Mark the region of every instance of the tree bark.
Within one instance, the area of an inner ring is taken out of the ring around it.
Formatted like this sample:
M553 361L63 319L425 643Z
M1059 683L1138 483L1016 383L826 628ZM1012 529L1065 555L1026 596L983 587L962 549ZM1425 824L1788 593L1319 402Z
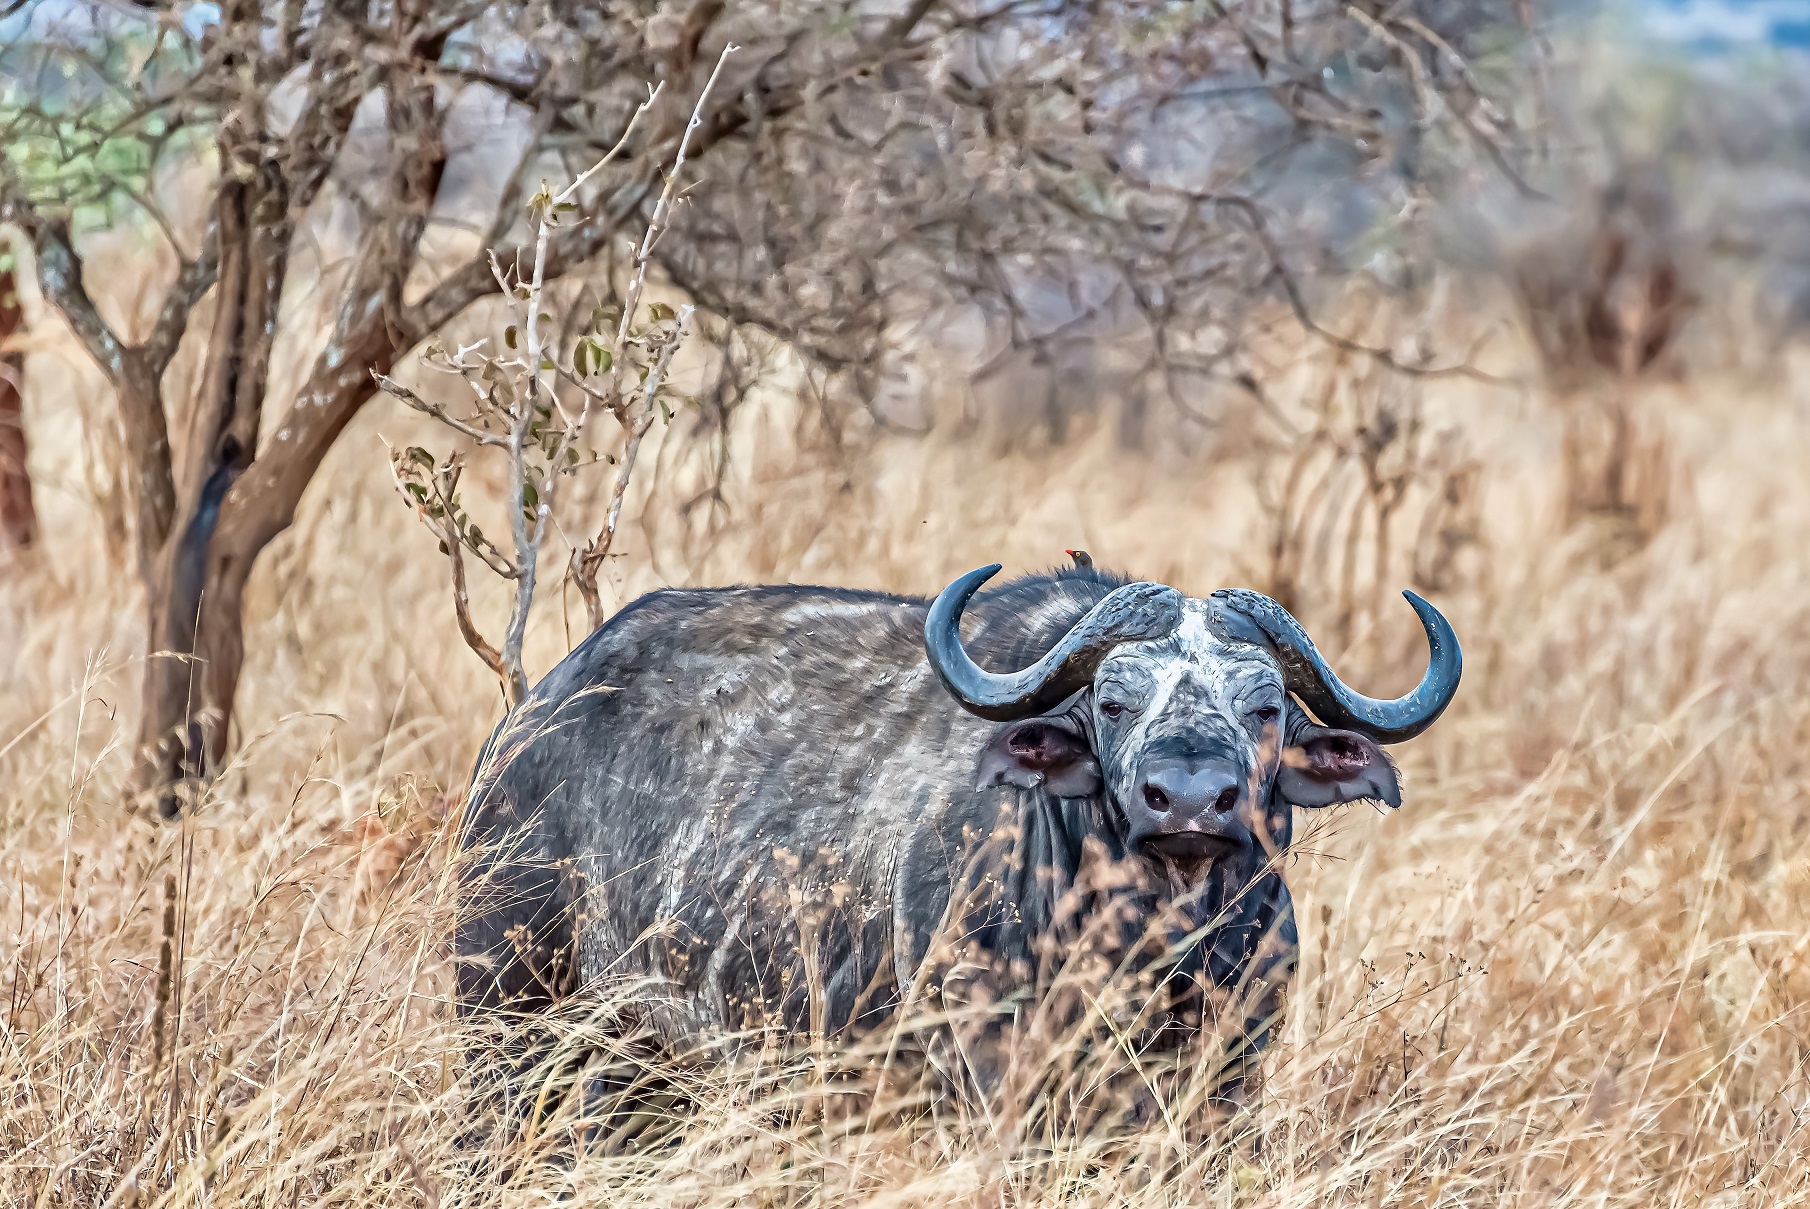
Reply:
M289 240L287 192L279 169L267 162L250 172L223 180L216 199L215 229L219 263L214 323L180 470L173 472L178 508L168 535L156 552L147 580L147 661L142 689L139 784L159 789L159 812L170 818L181 808L175 786L202 777L222 760L232 698L210 695L196 649L197 635L215 605L206 583L209 550L228 490L253 462L274 340Z
M166 321L174 315L184 317L212 281L213 259L205 253L182 268L151 340L140 346L125 345L100 315L87 290L80 258L75 254L66 222L41 215L28 206L11 201L0 207L0 216L21 226L32 243L39 283L47 301L57 308L92 359L114 385L131 464L131 490L134 504L139 573L148 578L175 511L175 494L170 462L170 445L161 396L160 379L174 353L181 328Z
M19 352L0 351L0 544L21 550L36 544L37 523L27 459L27 445L22 413L24 358ZM23 326L23 315L13 270L0 270L0 347Z
M372 373L388 373L397 358L426 335L404 314L403 291L444 166L432 85L422 73L404 66L390 76L392 157L388 210L372 215L328 343L263 450L257 450L258 428L295 209L276 166L222 185L218 203L219 294L202 387L180 482L185 507L160 555L149 602L151 650L159 655L146 668L141 727L139 784L156 790L159 812L168 819L181 811L183 786L200 783L223 763L244 655L243 606L245 586L263 548L291 524L301 496L335 440L373 392ZM439 44L421 47L424 64L438 60Z
M188 649L198 677L186 698L164 697L157 703L166 718L192 717L185 750L196 753L185 773L198 776L219 765L227 751L228 727L244 660L243 609L245 588L261 550L292 524L300 499L332 444L373 393L371 373L387 373L410 345L399 345L379 318L331 343L345 358L337 367L319 364L283 419L269 446L242 475L220 480L221 499L202 563L195 570L202 602ZM167 790L158 801L166 816L179 805Z

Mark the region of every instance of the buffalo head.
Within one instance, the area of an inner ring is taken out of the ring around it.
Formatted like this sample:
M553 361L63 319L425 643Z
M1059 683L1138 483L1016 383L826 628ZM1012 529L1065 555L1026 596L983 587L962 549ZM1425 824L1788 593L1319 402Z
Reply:
M976 665L962 646L957 624L970 597L1000 569L996 564L964 575L939 594L926 619L926 646L931 666L964 709L1006 724L988 743L978 763L980 783L1040 787L1059 797L1102 797L1126 847L1189 879L1207 864L1269 854L1287 843L1287 809L1366 799L1400 805L1398 777L1380 745L1407 740L1431 725L1450 702L1460 679L1461 652L1449 623L1431 604L1407 592L1428 638L1432 658L1419 686L1401 699L1375 700L1349 689L1329 668L1302 627L1276 601L1255 592L1227 589L1200 600L1151 582L1123 585L1090 609L1035 665L1018 672L993 674Z

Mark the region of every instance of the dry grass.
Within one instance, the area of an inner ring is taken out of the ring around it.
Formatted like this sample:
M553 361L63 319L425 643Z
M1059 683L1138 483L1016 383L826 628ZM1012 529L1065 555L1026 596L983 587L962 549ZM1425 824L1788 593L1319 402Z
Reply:
M72 398L94 398L93 380L52 340L31 364L46 550L0 579L0 1195L16 1205L532 1205L566 1192L577 1202L694 1206L744 1204L1786 1204L1805 1200L1810 1102L1810 704L1810 375L1802 364L1759 398L1727 383L1645 389L1637 403L1665 431L1677 475L1659 531L1607 558L1589 526L1567 528L1561 416L1544 400L1448 383L1415 402L1475 454L1473 554L1440 594L1468 645L1467 683L1448 719L1405 751L1407 808L1387 818L1361 808L1318 821L1293 861L1305 958L1283 1039L1270 1053L1262 1153L1225 1160L1163 1123L1110 1148L1086 1137L1033 1144L972 1119L841 1132L764 1113L749 1085L703 1079L690 1130L673 1149L537 1172L509 1187L460 1177L462 1037L447 1008L445 803L499 709L495 684L455 635L440 561L389 492L375 435L408 436L411 422L378 405L341 442L293 532L269 553L255 583L239 759L202 810L176 828L125 817L119 803L140 639L135 598L82 469ZM694 487L677 442L657 454L613 576L622 599L662 582L799 579L925 590L994 557L1020 568L1054 562L1065 545L1197 592L1262 574L1275 555L1251 486L1260 444L1205 462L1128 455L1085 433L1061 449L1001 451L953 436L875 447L845 463L798 453L787 409L773 403L737 432L728 527L709 542L675 508ZM1292 562L1305 619L1350 635L1343 663L1360 686L1394 690L1410 676L1411 617L1368 581L1315 584L1317 557ZM531 667L544 671L568 644L558 602L550 600L529 642ZM1417 542L1403 538L1383 575L1407 583Z

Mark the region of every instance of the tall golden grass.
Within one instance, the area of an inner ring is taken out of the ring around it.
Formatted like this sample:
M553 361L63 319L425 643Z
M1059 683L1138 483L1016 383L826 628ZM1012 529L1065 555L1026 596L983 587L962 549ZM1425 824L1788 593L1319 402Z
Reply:
M17 1205L532 1205L553 1199L629 1205L1784 1205L1810 1200L1810 693L1810 364L1788 366L1766 385L1708 380L1642 389L1627 402L1670 455L1651 532L1606 534L1574 516L1562 401L1455 379L1426 384L1413 403L1474 458L1465 559L1438 592L1467 645L1466 683L1448 717L1405 750L1406 808L1316 816L1291 860L1304 952L1284 1031L1268 1055L1260 1150L1221 1155L1159 1116L1132 1139L1019 1134L983 1117L946 1116L851 1130L771 1109L751 1082L694 1072L687 1130L663 1148L471 1175L458 1144L470 1126L463 1064L477 1038L449 1010L450 809L500 705L497 688L453 630L442 562L387 487L380 441L423 432L380 402L339 443L291 533L269 552L255 582L237 758L198 811L174 827L126 814L123 782L141 640L136 598L77 417L106 415L93 377L66 341L41 336L29 370L45 547L0 576L0 1195ZM621 600L662 583L800 579L925 592L987 560L1035 568L1083 545L1101 562L1197 591L1260 579L1276 560L1256 485L1289 454L1262 440L1139 455L1086 431L1055 447L1011 447L948 426L920 441L876 439L835 457L799 446L797 416L773 396L737 425L721 527L709 533L678 505L696 485L677 424L637 490L613 583ZM1304 525L1293 560L1299 606L1357 685L1399 690L1417 670L1411 615L1391 594L1415 573L1409 536L1380 568L1354 501ZM544 600L529 652L542 672L576 639L556 593ZM1420 484L1400 523L1410 537L1438 484ZM1314 397L1311 373L1279 401L1297 409ZM1339 454L1307 450L1315 476Z

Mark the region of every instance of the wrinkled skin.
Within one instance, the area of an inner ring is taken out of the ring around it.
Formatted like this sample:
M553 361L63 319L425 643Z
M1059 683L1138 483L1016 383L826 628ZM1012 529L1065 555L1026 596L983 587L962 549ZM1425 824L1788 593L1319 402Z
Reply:
M1392 765L1368 738L1315 726L1284 692L1275 660L1262 648L1215 635L1198 600L1168 638L1120 646L1100 664L1092 684L1042 716L1001 724L974 718L951 698L925 663L925 599L807 587L658 591L635 602L590 636L532 691L518 722L499 730L480 759L468 819L478 857L466 877L459 938L461 1006L536 1009L594 980L653 975L666 993L649 999L648 1024L676 1049L744 1028L840 1032L884 1023L909 997L936 993L957 961L982 970L994 998L1049 983L1052 960L1084 935L1114 958L1146 946L1165 999L1139 1026L1150 1045L1178 1046L1217 1018L1215 1004L1233 992L1254 1053L1294 961L1295 926L1277 858L1290 843L1292 807L1400 797ZM962 628L967 650L993 669L1028 666L1122 580L1085 567L1022 579L973 598ZM1162 947L1197 931L1205 936L1161 958Z

